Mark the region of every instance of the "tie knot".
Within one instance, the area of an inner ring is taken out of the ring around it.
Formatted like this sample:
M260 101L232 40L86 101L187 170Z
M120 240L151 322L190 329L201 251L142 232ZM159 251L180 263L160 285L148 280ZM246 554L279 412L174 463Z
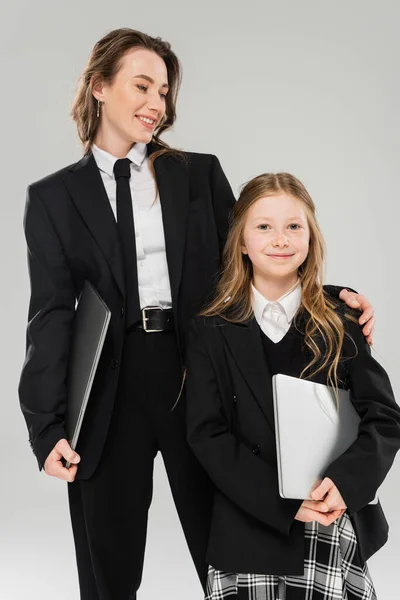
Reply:
M131 162L128 158L123 158L125 159L119 159L115 162L113 172L114 170L115 179L117 179L121 177L130 178L131 174L130 166Z

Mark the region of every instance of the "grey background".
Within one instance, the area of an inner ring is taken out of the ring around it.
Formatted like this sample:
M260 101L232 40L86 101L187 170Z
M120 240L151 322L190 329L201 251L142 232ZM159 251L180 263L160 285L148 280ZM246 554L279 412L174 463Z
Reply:
M81 151L69 112L78 76L95 41L112 28L130 26L169 40L183 63L184 79L178 106L178 122L166 141L181 148L217 154L236 193L240 184L260 172L286 170L304 180L316 202L329 251L327 282L352 286L366 294L374 304L378 320L375 339L379 359L390 373L395 391L399 392L398 296L399 214L398 182L400 88L398 74L400 8L398 2L357 0L285 2L192 2L154 0L150 3L115 0L80 1L19 0L1 4L1 155L2 175L0 252L2 277L1 304L1 427L0 600L68 600L79 598L65 488L66 484L39 474L27 441L27 433L18 405L16 387L24 355L24 341L29 289L22 224L26 184L79 159ZM141 600L162 598L195 599L202 596L171 500L162 461L158 458L155 469L155 493L151 512ZM381 490L381 499L392 529L389 542L369 563L380 600L398 599L397 568L400 556L400 515L398 506L400 464L398 460Z

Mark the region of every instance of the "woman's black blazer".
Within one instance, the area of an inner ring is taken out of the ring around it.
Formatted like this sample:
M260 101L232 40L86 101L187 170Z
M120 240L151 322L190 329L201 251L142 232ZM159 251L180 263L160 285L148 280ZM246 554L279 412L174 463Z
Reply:
M30 442L41 469L49 453L59 439L65 437L64 418L67 399L66 376L75 305L85 280L90 280L113 313L93 387L78 446L82 459L76 477L84 479L90 477L96 467L106 438L116 392L125 326L125 293L123 264L116 222L93 155L89 154L79 161L29 186L27 196L25 223L31 290L27 335L27 350L19 387L20 402L28 426ZM213 155L186 153L184 158L164 154L156 159L154 165L161 203L174 315L182 355L184 354L183 339L188 320L199 311L213 289L228 228L228 216L235 201L233 193L217 158ZM154 150L149 146L149 154Z
M279 495L272 395L272 385L258 325L254 318L243 324L232 324L219 317L208 318L198 317L192 323L187 351L187 374L186 389L188 440L195 453L215 484L214 505L207 560L213 567L229 572L242 572L299 575L303 573L304 547L304 524L294 519L302 501L282 499ZM387 374L372 356L358 324L346 320L347 333L341 363L338 375L350 388L354 405L361 418L358 440L328 468L325 474L334 481L346 502L358 539L361 560L365 561L384 544L387 538L388 527L380 504L369 504L386 475L400 446L400 415ZM326 372L318 375L313 380L326 383Z

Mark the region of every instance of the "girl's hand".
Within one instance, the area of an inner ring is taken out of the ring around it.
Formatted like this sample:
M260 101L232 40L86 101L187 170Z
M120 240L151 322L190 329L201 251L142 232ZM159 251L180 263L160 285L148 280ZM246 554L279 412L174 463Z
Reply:
M321 483L311 494L312 499L315 501L323 501L323 504L327 506L328 511L336 511L338 510L344 512L347 508L347 507L338 489L331 479L326 477Z
M315 503L311 501L305 500L296 514L295 519L296 520L306 523L315 521L325 526L329 526L330 525L343 514L344 511L338 510L330 512L325 513L308 507L314 504L318 509L319 502Z

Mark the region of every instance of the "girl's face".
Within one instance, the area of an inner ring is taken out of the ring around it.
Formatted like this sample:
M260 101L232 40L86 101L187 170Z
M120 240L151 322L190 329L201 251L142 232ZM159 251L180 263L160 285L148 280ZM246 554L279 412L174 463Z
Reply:
M299 201L283 193L261 198L248 209L243 235L242 252L248 255L253 265L253 272L254 278L283 279L297 278L298 269L307 257L309 247L310 233L306 215Z
M110 137L130 146L136 142L148 144L151 140L153 133L165 113L166 107L165 97L168 91L168 82L167 69L163 60L154 52L140 48L135 48L125 54L121 61L121 67L111 84L101 83L94 88L94 95L101 103L101 120L100 127L102 136Z

